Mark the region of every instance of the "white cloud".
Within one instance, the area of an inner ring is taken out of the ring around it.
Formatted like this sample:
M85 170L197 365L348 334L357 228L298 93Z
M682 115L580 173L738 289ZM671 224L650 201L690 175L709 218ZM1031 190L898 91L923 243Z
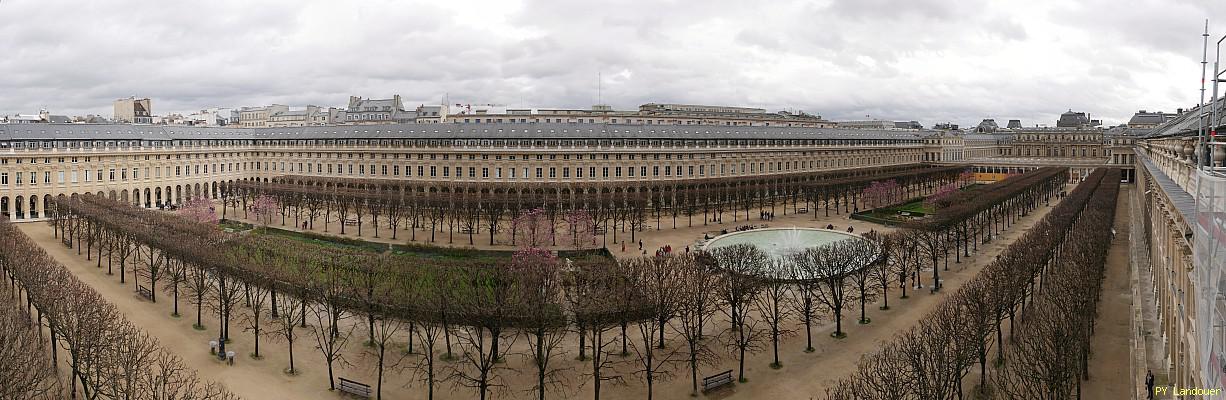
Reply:
M1194 105L1199 74L1200 36L1204 17L1226 15L1226 3L1219 0L1031 0L1019 3L988 0L841 0L752 2L716 1L599 1L534 0L445 3L418 1L366 1L358 3L280 0L255 2L232 0L198 3L134 1L4 0L0 10L0 115L47 108L60 114L109 113L112 99L134 95L152 97L157 114L218 106L260 105L265 103L342 105L350 95L384 97L399 93L411 103L435 103L447 94L452 101L583 108L596 102L596 75L601 73L604 102L622 109L653 101L741 105L809 111L834 119L873 117L972 124L983 118L1022 119L1025 124L1050 123L1067 108L1088 111L1111 122L1125 121L1136 109L1171 109Z

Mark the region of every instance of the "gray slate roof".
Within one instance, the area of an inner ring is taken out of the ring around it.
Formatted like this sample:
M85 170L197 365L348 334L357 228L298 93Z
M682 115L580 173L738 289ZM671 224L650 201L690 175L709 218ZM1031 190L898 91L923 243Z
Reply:
M157 125L97 124L22 124L0 125L0 140L41 140L64 139L95 140L139 140L281 139L289 140L306 139L880 139L915 140L933 133L932 131L901 131L858 129L740 126L627 125L594 123L470 124L443 123L322 126L275 128L240 128Z
M1199 107L1186 111L1170 121L1153 129L1147 137L1159 137L1177 135L1197 134L1198 125ZM1226 97L1219 99L1216 104L1206 104L1206 107L1212 107L1217 107L1219 113L1226 113ZM1213 108L1206 111L1206 117L1210 114ZM1205 125L1210 125L1207 119Z

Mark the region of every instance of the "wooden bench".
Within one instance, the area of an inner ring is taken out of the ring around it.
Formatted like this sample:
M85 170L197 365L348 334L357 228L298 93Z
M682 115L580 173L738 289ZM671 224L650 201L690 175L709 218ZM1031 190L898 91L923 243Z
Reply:
M711 376L703 377L703 393L706 393L710 391L726 385L730 385L733 383L732 370L727 370Z
M468 227L461 227L460 232L460 233L465 234L471 234L475 233L475 229Z
M143 297L151 300L153 296L150 288L137 284L137 292Z
M344 219L343 218L342 223L347 226L356 226L357 224L357 220L355 219Z
M799 214L806 214L808 211L808 209L806 208L801 208L796 212Z
M361 397L362 398L369 399L372 393L371 388L369 385L353 381L343 378L339 378L340 385L339 386L339 391Z

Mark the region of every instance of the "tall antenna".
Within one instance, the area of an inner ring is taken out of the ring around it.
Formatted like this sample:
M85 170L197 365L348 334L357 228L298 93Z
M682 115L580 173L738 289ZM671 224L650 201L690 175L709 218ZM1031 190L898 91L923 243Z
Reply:
M598 98L597 101L597 105L603 105L602 92L602 72L598 70L597 89L597 94Z
M1205 21L1205 29L1202 35L1203 39L1202 62L1202 72L1200 92L1200 98L1198 106L1198 145L1201 151L1201 160L1198 160L1198 166L1208 165L1208 147L1204 127L1206 110L1205 109L1205 78L1207 66L1207 44L1209 36L1208 31L1208 18Z

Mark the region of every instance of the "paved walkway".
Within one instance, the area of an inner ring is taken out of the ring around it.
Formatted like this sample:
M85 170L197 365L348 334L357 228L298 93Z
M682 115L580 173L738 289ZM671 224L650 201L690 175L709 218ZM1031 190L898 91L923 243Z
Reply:
M1120 367L1130 362L1131 353L1120 350L1130 348L1133 297L1131 279L1132 218L1131 220L1132 186L1123 186L1119 194L1113 228L1116 232L1106 259L1105 274L1094 335L1091 339L1091 356L1089 368L1089 380L1083 383L1083 397L1089 399L1127 399L1136 393L1131 370Z

